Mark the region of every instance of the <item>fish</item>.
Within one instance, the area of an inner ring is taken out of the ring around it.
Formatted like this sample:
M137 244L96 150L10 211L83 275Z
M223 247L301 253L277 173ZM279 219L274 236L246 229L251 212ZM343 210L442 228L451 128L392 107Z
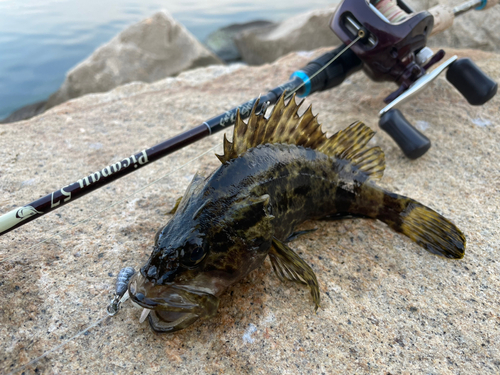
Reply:
M319 281L312 269L288 244L297 235L296 228L305 221L331 217L339 218L357 216L380 220L395 231L404 235L431 253L447 258L460 259L464 256L466 244L465 236L452 222L430 208L412 199L386 190L377 185L385 169L385 155L379 146L370 147L368 143L375 133L361 122L356 122L330 137L326 136L310 106L302 115L298 114L300 106L293 96L287 103L282 95L268 118L257 112L255 105L247 122L243 121L238 112L231 143L224 134L222 155L217 155L222 165L206 177L196 174L183 195L176 203L170 220L156 232L152 253L147 262L130 280L128 290L132 302L144 309L140 320L147 318L152 329L159 333L174 332L186 328L200 319L208 319L216 316L220 296L231 286L258 268L268 256L273 269L279 279L305 284L310 290L315 309L320 305Z

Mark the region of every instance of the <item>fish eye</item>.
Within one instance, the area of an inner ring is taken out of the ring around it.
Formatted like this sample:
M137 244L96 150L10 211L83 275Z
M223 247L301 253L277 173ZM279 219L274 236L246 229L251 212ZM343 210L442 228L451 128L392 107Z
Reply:
M182 262L185 266L190 267L196 266L197 265L203 260L206 254L206 252L203 246L195 245L197 246L193 246L190 250L184 251L185 255L183 257Z
M205 253L202 247L200 246L199 246L192 250L190 257L190 260L196 264L197 263L202 260L205 254Z

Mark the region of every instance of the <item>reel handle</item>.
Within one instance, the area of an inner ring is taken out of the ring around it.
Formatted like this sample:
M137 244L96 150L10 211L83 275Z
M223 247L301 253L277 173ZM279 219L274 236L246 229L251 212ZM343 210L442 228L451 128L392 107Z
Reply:
M446 75L447 80L462 94L471 105L483 105L493 97L497 92L498 84L489 77L469 58L463 58L454 62L448 69Z
M380 128L389 134L398 145L406 156L410 159L416 159L425 154L431 146L430 140L416 129L412 125L403 115L398 109L392 109L388 111L380 118L379 123Z

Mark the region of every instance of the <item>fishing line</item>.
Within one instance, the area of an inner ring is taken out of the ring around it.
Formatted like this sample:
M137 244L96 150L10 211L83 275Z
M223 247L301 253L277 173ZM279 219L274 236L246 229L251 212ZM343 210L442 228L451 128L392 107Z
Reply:
M50 236L26 249L20 251L10 256L0 260L0 264L7 261L11 260L17 256L21 255L30 250L50 240L57 236L61 236L63 234L76 227L93 219L117 205L124 202L132 197L137 194L143 191L152 185L169 176L205 155L221 145L216 145L192 159L188 161L184 164L146 185L127 196L120 200L110 205L99 211L87 218L76 223L61 231L56 232L48 235Z
M101 323L107 318L114 315L108 312L108 316L104 316L102 317L79 332L55 347L47 351L40 356L35 358L26 364L17 369L12 371L7 375L10 375L20 371L29 366L36 363L45 357L49 354L59 349L75 339ZM119 306L129 298L128 292L126 292L119 301L118 306Z
M11 371L8 375L14 374L26 368L27 367L36 363L51 353L59 349L78 337L104 321L108 317L107 315L102 317L87 327L70 338L64 341L58 345L42 354L42 355L32 360L26 364L15 370Z
M408 15L404 10L399 7L396 0L380 0L375 3L375 7L392 23L396 23L401 21L405 19Z

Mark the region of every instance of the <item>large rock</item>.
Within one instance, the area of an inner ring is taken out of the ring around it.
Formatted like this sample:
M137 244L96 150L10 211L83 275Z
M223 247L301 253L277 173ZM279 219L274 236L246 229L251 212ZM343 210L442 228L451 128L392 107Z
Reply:
M246 31L258 28L269 27L275 25L275 23L262 20L258 20L241 24L232 24L217 30L208 35L204 43L209 49L221 59L226 62L240 61L241 57L240 53L234 41L234 38L243 32Z
M223 63L209 51L183 26L165 11L159 11L151 17L129 27L115 37L108 43L100 47L88 58L69 71L60 89L48 99L47 108L89 93L106 92L120 85L134 81L151 82L170 76L174 76L185 70L198 67Z
M117 272L127 264L138 268L148 259L156 230L169 219L167 213L197 170L206 175L221 164L213 154L221 151L223 133L215 134L1 237L0 254L13 258L0 262L0 374L15 370L103 318L102 322L22 371L28 374L113 374L222 374L497 374L500 369L500 293L500 211L499 188L500 152L499 95L483 107L472 107L440 76L428 91L402 108L409 121L420 126L434 145L421 159L409 161L386 134L379 130L374 140L386 152L387 166L382 185L390 190L416 198L453 220L466 234L468 246L464 260L447 260L435 256L378 222L363 219L309 222L302 229L319 229L290 243L316 272L321 290L321 306L316 315L307 287L277 280L268 261L223 295L217 316L172 335L155 335L147 324L139 324L140 311L127 303L115 318L106 318L105 308L112 295ZM200 123L285 81L294 70L328 49L322 49L309 57L294 53L273 64L260 67L210 67L191 71L151 84L133 83L104 94L89 95L60 105L31 120L0 127L0 213L4 213ZM396 85L370 82L360 71L339 87L306 99L329 134L361 118L375 130L383 99ZM493 79L500 80L500 55L473 51L458 52L472 57ZM130 197L133 192L164 176L160 181ZM218 146L197 160L202 152Z
M235 42L242 56L242 60L249 64L256 65L262 64L274 61L278 58L292 51L308 51L326 46L336 46L340 44L339 40L329 27L329 23L333 16L336 5L324 9L316 10L301 14L286 20L275 26L270 26L246 31L239 34L235 37Z

